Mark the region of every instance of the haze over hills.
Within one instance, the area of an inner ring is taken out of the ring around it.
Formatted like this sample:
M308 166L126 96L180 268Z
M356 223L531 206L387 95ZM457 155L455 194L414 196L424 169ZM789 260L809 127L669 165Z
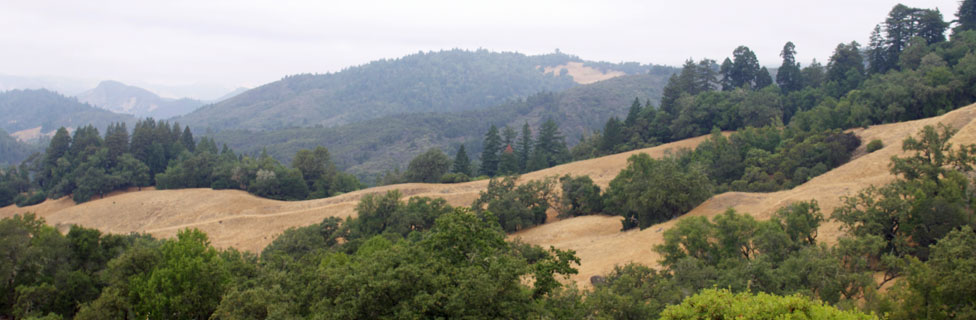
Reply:
M43 151L43 148L39 144L29 145L18 140L9 134L4 130L0 128L0 167L19 164L33 153Z
M187 98L177 99L163 98L148 90L114 81L102 81L97 87L76 95L79 101L84 102L117 113L134 115L138 118L152 117L158 119L166 119L189 113L205 104L201 101Z
M80 102L75 98L66 96L44 89L37 90L13 90L0 93L0 127L19 139L28 140L44 135L50 135L60 127L73 128L79 126L92 125L102 130L111 123L120 122L131 122L136 119L129 115L118 114Z
M507 101L544 91L558 92L577 85L567 68L558 68L559 73L546 72L545 68L565 65L571 62L584 62L580 58L560 53L532 56L516 53L501 53L484 50L473 51L452 50L414 54L396 59L386 59L328 74L313 75L307 74L290 76L248 91L225 101L204 107L177 120L199 131L210 130L216 131L232 129L267 130L291 127L336 126L392 115L427 112L449 112L473 110L498 105ZM617 67L623 72L636 74L667 67L645 66L637 64L623 64L619 65L589 63L604 70Z
M212 135L218 143L226 143L234 149L245 154L257 154L264 150L274 157L287 163L298 150L324 146L329 149L336 164L342 169L364 178L371 178L385 170L405 165L413 157L432 147L438 147L452 156L460 144L464 144L471 155L478 155L482 149L482 140L490 125L509 126L518 130L527 122L535 133L542 122L550 118L556 121L569 144L574 145L583 133L602 128L607 118L626 114L634 99L658 101L663 87L673 71L669 68L662 68L653 72L637 75L622 76L586 85L575 86L563 92L544 92L489 108L448 113L419 113L388 116L333 128L316 127L308 128L293 128L269 131L246 131L230 130L218 132Z

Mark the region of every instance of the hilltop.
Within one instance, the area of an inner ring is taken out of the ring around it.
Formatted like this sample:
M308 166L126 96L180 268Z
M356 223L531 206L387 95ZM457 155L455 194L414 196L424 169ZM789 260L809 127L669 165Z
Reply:
M55 92L43 89L37 90L13 90L0 93L0 127L15 137L21 140L28 140L45 135L51 135L60 127L73 128L90 124L100 129L107 127L109 123L124 122L134 122L134 118L129 115L118 114L80 102L75 98L64 96Z
M76 95L78 100L119 114L130 114L140 118L152 117L158 119L165 119L189 113L205 104L201 101L187 98L177 99L164 98L148 90L138 87L128 85L115 81L102 81L94 88Z
M327 74L308 74L294 75L253 89L221 102L206 106L176 120L199 130L218 131L232 129L267 130L295 127L331 127L393 115L428 112L452 112L474 110L497 105L543 91L558 92L577 85L573 75L580 76L582 81L591 81L596 73L607 75L611 69L604 65L570 67L571 62L585 62L577 57L559 53L533 56L506 52L452 50L435 52L422 52L395 59L385 59ZM620 64L617 71L621 73L638 74L658 69L673 72L673 68ZM560 73L546 72L546 67L557 67Z
M535 131L543 121L550 118L557 122L568 143L573 146L583 134L602 128L607 118L625 116L636 96L642 100L657 101L670 73L646 73L648 74L620 76L590 84L577 86L559 93L545 92L489 108L449 113L421 113L390 116L332 128L317 127L284 129L271 131L246 131L232 130L215 133L211 136L219 143L226 143L233 149L246 154L256 155L265 150L272 156L288 164L297 150L323 146L329 149L339 169L358 175L362 179L370 179L386 170L408 163L413 157L435 146L452 155L462 143L472 156L481 153L484 135L491 124L519 129L527 122Z

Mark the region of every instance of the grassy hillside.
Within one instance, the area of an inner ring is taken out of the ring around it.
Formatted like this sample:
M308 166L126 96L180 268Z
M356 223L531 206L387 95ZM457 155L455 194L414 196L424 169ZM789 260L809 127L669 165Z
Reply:
M482 50L474 51L453 50L415 54L396 59L380 60L328 74L307 74L290 76L248 91L227 100L204 107L177 120L201 131L208 130L217 131L231 129L266 130L293 127L310 127L318 125L330 127L397 114L475 110L500 104L510 100L544 91L561 91L577 85L568 72L545 73L544 68L581 60L577 57L559 53L535 56L528 56L517 53L499 53ZM629 71L646 72L659 67L626 65Z
M608 117L625 115L635 97L657 101L670 73L659 72L640 75L623 76L587 85L578 86L560 93L541 93L486 109L451 113L423 113L389 116L334 128L292 128L265 132L251 131L224 131L214 134L215 141L226 143L234 149L245 154L257 154L266 148L270 155L287 162L297 150L325 146L331 151L338 166L363 178L368 178L389 168L404 167L411 158L432 147L438 147L452 155L460 144L465 144L469 153L475 157L480 153L483 136L491 124L519 129L527 121L536 132L539 124L549 117L557 122L570 145L575 144L582 133L600 128Z
M131 116L113 113L81 102L74 98L67 97L51 91L43 90L13 90L0 93L0 127L10 133L28 129L40 128L40 133L48 133L57 130L60 126L72 128L91 124L98 128L105 128L109 123L131 121L135 119Z
M257 252L290 227L317 224L327 217L345 217L355 215L355 208L362 196L397 189L406 197L423 196L444 198L452 205L467 206L488 186L488 180L457 184L406 184L386 186L357 191L326 199L287 202L259 198L237 190L188 189L118 193L104 198L77 205L68 198L47 201L36 206L19 208L13 206L0 208L0 218L28 211L35 212L53 225L77 224L115 233L147 232L157 236L172 237L182 228L193 227L205 231L216 247L232 247ZM976 143L976 104L937 117L908 122L880 125L854 131L864 140L883 140L885 148L868 154L861 150L858 157L848 163L791 190L769 193L730 192L716 195L682 217L641 230L620 231L620 216L584 216L562 220L550 219L546 224L519 232L510 236L532 244L575 250L582 261L579 272L571 278L581 284L586 284L591 276L606 274L616 265L635 262L654 266L658 263L659 255L653 251L654 245L663 243L663 232L685 218L698 216L713 217L731 207L762 220L769 218L777 209L796 201L817 200L823 212L830 212L841 204L839 197L853 195L870 185L883 185L895 178L888 172L891 156L905 154L900 145L903 139L915 135L923 126L941 123L961 129L950 141L955 145ZM567 174L590 176L596 184L605 187L626 165L628 157L639 152L658 158L683 148L694 148L708 137L698 137L649 148L571 163L523 175L522 181ZM834 221L821 226L818 239L832 244L840 234Z

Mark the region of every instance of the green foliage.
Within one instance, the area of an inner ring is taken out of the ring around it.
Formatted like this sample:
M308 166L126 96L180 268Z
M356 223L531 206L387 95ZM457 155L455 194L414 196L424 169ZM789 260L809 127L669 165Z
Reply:
M975 224L971 203L973 199L969 191L970 179L963 174L971 171L975 163L976 145L962 146L955 149L948 141L955 130L943 125L938 128L927 126L920 131L918 139L909 136L902 144L905 151L915 153L905 157L893 157L891 172L899 178L887 186L869 188L853 196L844 199L844 205L835 210L833 218L842 223L842 229L855 238L864 241L873 237L881 237L884 244L873 256L891 255L897 257L912 255L924 260L928 257L929 246L959 226Z
M560 216L571 217L601 213L603 210L603 199L602 199L599 186L595 185L589 176L582 176L572 177L568 174L559 179L562 190L561 200L559 206Z
M659 317L661 311L668 305L680 303L683 296L676 288L673 280L653 269L646 266L631 263L623 266L615 266L611 272L604 277L598 277L593 284L593 291L586 296L586 303L590 312L606 319L654 319Z
M440 179L440 183L462 183L471 181L470 177L464 174L460 173L448 173L443 175Z
M868 143L866 147L866 151L869 153L882 149L884 145L882 141L878 139L875 139Z
M670 306L661 313L661 319L712 319L716 318L777 319L878 319L874 316L855 311L844 311L824 304L799 295L785 296L778 296L765 293L752 294L746 293L733 294L729 289L706 289L693 296L686 299L679 305Z
M494 178L490 180L487 190L480 192L480 196L472 205L472 209L481 216L488 212L493 213L489 218L496 219L505 232L513 232L544 223L547 217L546 211L559 200L554 192L556 177L551 177L540 180L529 181L517 186L518 176L507 176L500 179Z
M160 261L148 272L130 278L131 295L137 299L132 308L138 316L151 318L160 317L193 318L198 319L207 318L216 308L230 279L230 275L216 249L210 246L206 235L198 230L185 230L179 232L176 240L166 240L160 248Z
M461 174L462 175L469 176L473 174L471 162L465 150L463 143L457 150L451 170L451 173Z
M491 125L488 131L485 135L484 144L483 142L484 149L481 155L481 167L479 171L482 175L493 176L497 173L498 167L500 161L499 154L502 150L501 139L498 133L498 129L495 125Z
M622 222L624 230L638 227L643 229L655 224L680 216L710 197L713 184L704 173L702 168L681 164L675 157L668 157L660 160L652 158L646 154L641 153L630 157L626 168L619 173L611 182L604 196L605 211L618 214L624 217Z
M968 225L951 232L933 246L929 261L923 263L913 258L908 259L907 275L897 288L893 289L898 308L888 316L893 319L966 319L976 316L976 264L976 234Z
M435 183L440 181L441 177L449 171L451 164L450 158L439 149L432 148L411 160L405 173L405 176L408 182L414 182Z

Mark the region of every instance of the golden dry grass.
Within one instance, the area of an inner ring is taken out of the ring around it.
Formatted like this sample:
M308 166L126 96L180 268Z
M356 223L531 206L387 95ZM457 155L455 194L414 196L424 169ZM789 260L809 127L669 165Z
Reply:
M625 75L625 72L610 70L605 73L597 69L584 66L582 62L569 62L566 64L553 67L544 67L544 73L551 73L558 75L562 69L566 69L569 75L573 77L574 82L581 84L588 84Z
M853 130L865 142L855 153L858 157L845 164L790 190L768 193L728 192L714 196L684 216L710 216L722 213L730 207L741 213L748 213L761 220L767 219L779 208L796 201L817 200L822 210L828 217L833 210L841 204L841 197L852 195L869 186L886 184L893 179L888 170L891 156L902 155L901 141L915 134L926 125L934 125L940 122L961 129L951 140L955 145L976 143L976 105L971 105L938 117L901 123L888 124ZM591 276L604 274L612 270L614 266L634 262L655 266L660 258L653 250L653 246L663 243L663 231L668 229L681 218L656 225L646 229L621 232L619 218L603 216L588 216L560 221L525 230L513 235L528 243L575 250L582 261L579 274L571 278L586 287ZM829 222L820 227L818 239L832 244L840 234L837 223ZM884 142L885 148L869 154L864 154L864 144L877 138Z
M487 180L456 184L401 184L367 189L325 199L291 202L262 199L237 190L188 189L184 190L151 190L120 192L76 206L70 199L49 200L41 204L26 208L8 207L0 208L0 218L26 212L34 212L60 228L75 224L115 233L146 232L161 237L171 237L184 228L197 228L207 232L215 246L225 248L229 246L257 253L287 228L316 224L326 217L347 217L355 214L354 208L362 195L398 189L406 196L443 197L452 205L467 206L487 187ZM962 130L952 139L955 144L976 143L976 104L933 118L853 130L865 143L874 139L883 140L885 148L865 155L862 146L854 160L791 190L769 193L732 192L716 195L690 212L685 216L714 216L731 207L764 220L779 208L791 202L815 199L827 215L840 204L840 197L851 195L868 186L885 184L893 178L888 172L889 158L901 154L901 141L919 131L923 126L944 123ZM663 242L663 232L681 218L644 229L621 232L619 218L607 216L587 216L558 221L554 220L544 225L521 231L510 236L532 244L575 250L582 261L579 274L571 279L587 287L590 276L604 274L617 265L634 262L655 266L659 258L652 247ZM523 181L567 174L588 175L603 188L625 167L627 158L636 153L647 153L654 157L660 157L679 149L693 148L708 137L698 137L655 147L571 163L523 175ZM835 224L827 223L820 229L820 239L829 242L835 241L839 233Z

